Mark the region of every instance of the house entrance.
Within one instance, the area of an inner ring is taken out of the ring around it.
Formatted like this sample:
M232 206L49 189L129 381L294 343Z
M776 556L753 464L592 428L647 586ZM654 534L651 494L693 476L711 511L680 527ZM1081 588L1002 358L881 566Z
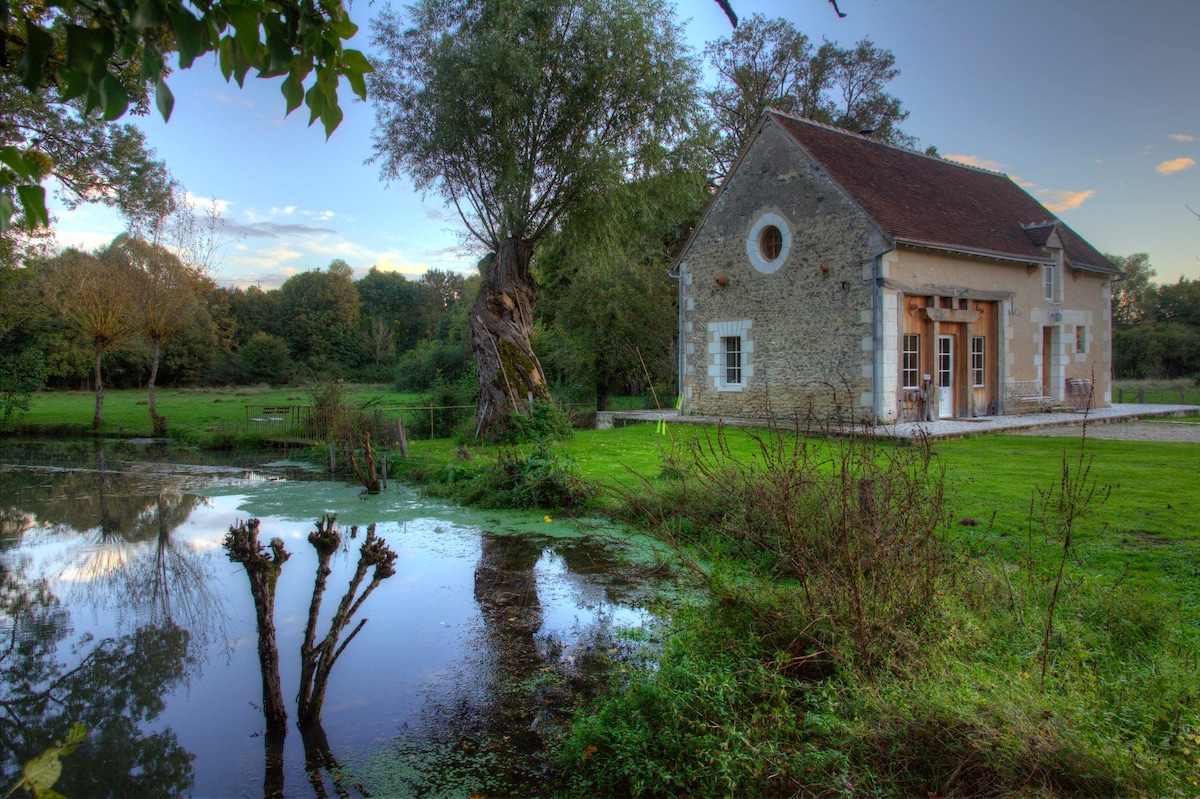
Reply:
M938 335L937 361L938 415L941 419L954 416L953 365L954 361L953 354L953 336L945 335Z

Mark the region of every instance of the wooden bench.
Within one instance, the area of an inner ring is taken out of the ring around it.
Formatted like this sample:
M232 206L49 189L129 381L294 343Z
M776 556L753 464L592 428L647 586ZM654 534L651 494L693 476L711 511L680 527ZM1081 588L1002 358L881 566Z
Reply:
M1017 380L1006 382L1006 411L1020 413L1043 411L1051 407L1055 401L1053 397L1043 393L1041 380Z

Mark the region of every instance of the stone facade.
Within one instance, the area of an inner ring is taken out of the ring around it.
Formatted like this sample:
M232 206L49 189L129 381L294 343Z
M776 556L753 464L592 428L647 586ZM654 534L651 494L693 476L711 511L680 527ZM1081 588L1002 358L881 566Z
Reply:
M1078 383L1094 384L1093 408L1111 405L1111 281L1121 274L1096 254L1097 267L1074 268L1063 252L1080 252L1080 239L1057 222L1026 218L1046 211L1003 177L989 172L976 195L1018 205L1021 219L997 221L1038 246L1013 258L900 239L873 216L795 138L795 121L769 114L721 189L679 261L681 376L684 414L760 418L872 419L881 422L986 416L1017 411L1015 384L1037 383L1037 392L1047 405L1079 405ZM889 149L877 164L858 160L853 168L869 175L892 161L926 157ZM886 197L910 217L916 212L904 193L904 178ZM960 168L941 161L904 165L917 171L937 168L939 180Z
M787 418L813 410L821 416L861 414L862 406L871 407L872 313L871 271L874 255L884 247L884 237L863 212L777 128L767 124L728 180L680 262L684 409L688 414ZM727 382L724 342L734 337L742 339L741 383ZM759 250L759 236L765 224L780 229L784 242L778 257L767 263Z

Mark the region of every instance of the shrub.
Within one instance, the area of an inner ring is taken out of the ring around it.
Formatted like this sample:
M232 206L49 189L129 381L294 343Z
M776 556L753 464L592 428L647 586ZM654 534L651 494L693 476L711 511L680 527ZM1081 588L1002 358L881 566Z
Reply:
M592 495L592 490L579 478L577 466L559 454L549 442L540 442L524 457L511 450L503 450L498 454L496 463L469 472L469 477L454 466L443 482L431 485L427 490L434 494L453 497L468 504L483 508L548 509L570 509L582 506Z
M561 408L549 402L537 402L529 414L517 412L510 413L494 425L489 437L495 443L513 445L536 441L559 441L568 439L573 435L574 431L570 416Z
M465 375L473 361L470 357L469 347L463 342L451 343L435 341L425 341L399 357L395 371L395 387L397 391L430 391L440 379L454 383Z
M909 447L884 446L867 434L821 444L776 430L767 434L751 433L758 446L758 459L745 463L731 456L723 428L712 441L698 442L667 458L663 475L687 478L645 485L644 492L622 491L630 522L642 525L673 549L700 574L704 572L699 560L735 559L739 579L711 583L710 588L729 599L755 604L765 582L783 580L795 586L784 606L762 609L768 615L783 613L793 620L798 658L810 658L815 647L829 646L828 656L843 665L853 664L868 675L905 652L936 604L938 582L946 566L943 476L925 439Z

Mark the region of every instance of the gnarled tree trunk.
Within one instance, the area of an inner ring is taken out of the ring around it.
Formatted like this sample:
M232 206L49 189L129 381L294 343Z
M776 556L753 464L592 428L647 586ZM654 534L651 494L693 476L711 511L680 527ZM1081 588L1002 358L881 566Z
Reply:
M531 348L532 312L539 291L529 269L533 248L532 242L513 237L500 242L490 269L485 270L484 283L470 315L470 346L478 367L477 417L481 429L490 429L499 419L528 407L528 396L548 401L550 395L540 363Z

